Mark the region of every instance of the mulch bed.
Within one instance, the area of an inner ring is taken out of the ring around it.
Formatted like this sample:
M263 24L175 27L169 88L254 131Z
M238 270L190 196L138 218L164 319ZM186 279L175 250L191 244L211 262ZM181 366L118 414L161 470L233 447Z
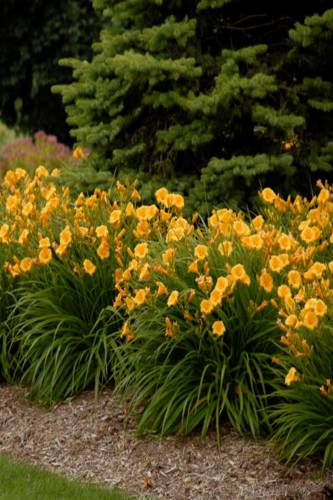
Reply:
M0 454L6 454L28 463L65 474L69 478L74 478L123 488L140 498L156 498L180 500L249 499L333 499L333 469L328 470L321 478L320 463L309 461L293 469L278 463L268 442L255 442L241 438L229 425L223 429L222 449L217 448L213 431L202 441L198 435L184 438L175 436L162 438L156 437L138 438L135 433L135 421L127 415L126 406L118 401L110 390L105 390L96 401L92 392L86 392L74 399L60 404L49 410L27 400L25 389L6 385L0 385Z

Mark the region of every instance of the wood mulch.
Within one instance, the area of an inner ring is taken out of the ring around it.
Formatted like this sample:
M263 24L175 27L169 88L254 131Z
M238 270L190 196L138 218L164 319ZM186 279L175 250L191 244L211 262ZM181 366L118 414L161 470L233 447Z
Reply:
M180 500L249 499L333 499L333 469L329 470L324 476L320 477L320 464L309 461L291 470L277 461L268 442L253 442L240 437L228 426L223 430L222 449L217 448L214 433L209 434L202 442L197 435L189 437L139 438L135 435L135 422L126 414L126 407L117 400L110 390L105 390L96 401L92 392L86 392L73 400L62 403L49 410L28 401L25 389L0 384L0 454L6 454L28 463L62 473L69 477L123 488L140 498L156 498Z

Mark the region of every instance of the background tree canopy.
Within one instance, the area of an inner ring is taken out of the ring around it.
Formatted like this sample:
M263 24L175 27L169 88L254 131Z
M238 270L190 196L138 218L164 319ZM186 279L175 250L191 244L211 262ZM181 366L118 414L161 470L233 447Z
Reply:
M72 2L67 2L63 21L58 6L46 6L43 36L36 30L36 44L31 43L38 60L51 43L54 56L49 59L49 67L55 69L55 60L62 54L76 56L62 60L62 64L73 69L73 79L70 84L56 75L61 85L54 86L54 91L61 94L66 108L71 134L79 144L86 146L94 152L91 158L99 167L122 173L132 171L134 176L148 175L150 184L156 175L159 183L169 183L189 194L192 205L203 212L215 205L230 203L246 204L261 184L278 185L282 193L309 189L312 177L327 176L333 165L333 132L332 121L333 101L332 64L333 10L328 0L313 1L297 4L285 0L268 3L240 0L198 0L191 2L176 0L94 0L94 6L102 29L89 62L75 54L83 54L85 45L82 39L96 24L89 15L78 14L80 9L89 9L88 2ZM57 111L51 112L47 87L52 75L51 70L29 62L29 50L23 46L23 53L13 74L22 86L18 96L24 94L24 79L20 80L21 68L30 68L34 75L29 98L23 102L21 116L30 108L29 119L36 113L33 103L38 99L38 109L56 121ZM13 32L30 30L22 21ZM62 44L49 41L49 37L67 41ZM84 25L71 25L71 19L80 20ZM32 4L39 7L43 16L42 3L36 1ZM9 85L9 75L1 85Z
M10 125L16 125L25 131L34 132L39 129L55 134L63 140L69 139L68 130L65 121L66 117L60 98L51 93L50 86L60 81L69 83L71 79L70 71L58 66L58 60L62 57L74 56L82 58L91 56L91 43L98 35L100 27L90 0L47 0L30 0L26 2L15 0L4 0L0 7L0 38L1 42L0 63L0 119Z

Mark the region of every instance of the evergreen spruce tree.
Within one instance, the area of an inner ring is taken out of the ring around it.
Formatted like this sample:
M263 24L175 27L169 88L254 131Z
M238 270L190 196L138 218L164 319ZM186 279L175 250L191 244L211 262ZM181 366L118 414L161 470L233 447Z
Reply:
M333 89L329 75L332 65L333 10L326 10L330 2L324 0L293 6L285 0L263 9L261 2L240 0L198 0L190 2L183 0L95 0L94 5L102 17L104 26L98 43L94 45L95 54L90 62L67 58L61 63L73 68L74 83L67 85L58 85L53 90L62 94L73 135L77 142L91 148L96 156L115 172L130 169L136 174L141 171L160 176L160 182L196 179L194 184L188 181L190 200L201 211L227 203L249 201L261 184L273 184L283 190L297 189L309 183L311 172L321 173L333 170L333 129L332 125Z

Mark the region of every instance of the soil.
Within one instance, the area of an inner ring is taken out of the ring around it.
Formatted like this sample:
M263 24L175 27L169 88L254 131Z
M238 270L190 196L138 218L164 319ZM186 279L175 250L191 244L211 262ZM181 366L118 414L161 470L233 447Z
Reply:
M126 406L113 395L111 390L106 390L95 400L93 392L86 392L76 398L57 405L50 410L29 401L23 388L0 384L0 453L43 468L61 473L68 477L122 488L138 498L155 498L179 500L252 499L333 499L333 469L321 475L320 463L309 461L291 469L277 461L270 444L266 441L253 441L242 438L229 425L222 428L222 448L218 449L213 431L203 440L197 435L184 438L180 436L139 438L135 432L135 420L128 415Z

